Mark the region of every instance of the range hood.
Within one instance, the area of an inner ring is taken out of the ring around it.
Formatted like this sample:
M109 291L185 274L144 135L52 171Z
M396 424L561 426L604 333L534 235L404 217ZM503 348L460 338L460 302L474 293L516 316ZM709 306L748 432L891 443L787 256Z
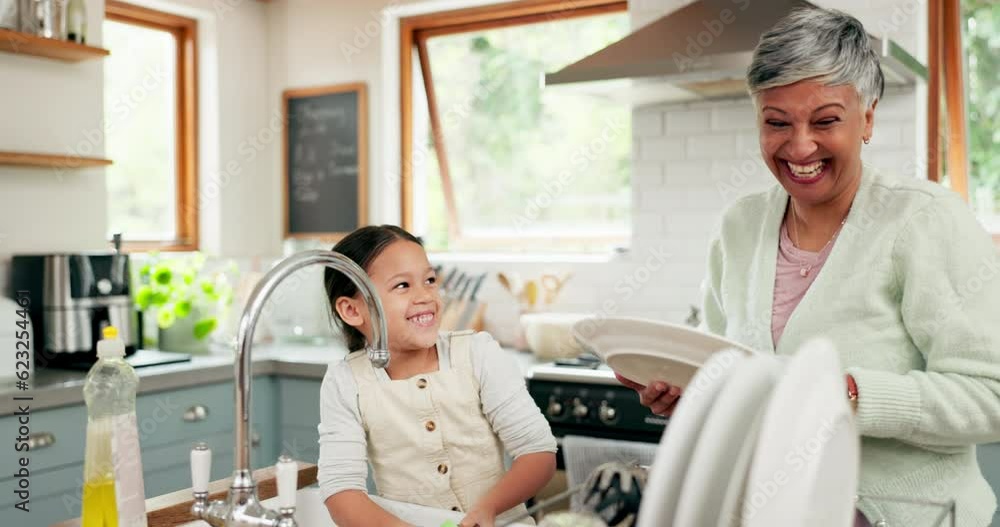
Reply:
M577 91L635 105L740 96L747 95L745 76L760 36L794 8L814 5L804 0L769 0L762 2L746 0L697 0L635 31L624 38L558 71L544 75L545 86L564 85L566 90ZM912 84L927 77L927 68L892 40L869 35L880 55L887 86Z

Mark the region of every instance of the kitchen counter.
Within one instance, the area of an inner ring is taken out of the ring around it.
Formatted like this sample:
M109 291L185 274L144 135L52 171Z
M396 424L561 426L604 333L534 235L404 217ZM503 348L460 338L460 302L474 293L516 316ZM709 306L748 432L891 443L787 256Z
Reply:
M274 343L255 345L252 359L254 376L272 375L322 380L328 364L344 359L347 351L339 345L315 346ZM143 367L135 369L140 378L138 394L154 392L229 381L234 377L234 358L231 354L196 355L188 362ZM32 389L25 391L18 390L14 382L0 384L0 417L12 415L17 411L18 401L12 399L16 396L29 396L34 398L29 402L32 411L71 405L83 404L83 387L87 372L68 370L41 370L35 371L29 382ZM505 347L503 351L515 359L525 375L537 361L532 354Z

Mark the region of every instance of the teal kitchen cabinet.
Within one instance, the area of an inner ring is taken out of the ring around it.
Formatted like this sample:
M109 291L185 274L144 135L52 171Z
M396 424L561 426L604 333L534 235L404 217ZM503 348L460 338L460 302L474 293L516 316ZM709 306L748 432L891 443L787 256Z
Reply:
M979 465L984 476L990 484L995 494L1000 495L1000 443L991 443L987 444L982 444L977 446L977 454ZM1000 527L1000 509L995 514L992 524L993 527Z
M211 481L231 477L234 468L235 424L235 392L232 382L226 382L144 395L143 417L139 418L147 498L190 487L190 449L198 442L206 442L212 450ZM251 446L251 468L255 469L274 464L277 458L276 450L280 432L275 426L276 392L276 380L272 377L257 377L252 391ZM144 419L153 419L157 408L164 412L163 408L171 409L170 418L159 424L151 434L146 434L141 424Z
M44 527L60 521L79 516L81 511L82 463L43 471L32 472L30 478L30 496L27 513L14 507L19 500L12 492L16 483L8 477L0 483L0 488L5 489L0 495L0 525L35 527Z
M30 411L28 418L29 436L38 444L25 457L29 458L29 468L32 473L82 462L84 455L84 442L86 427L86 411L83 405L34 411ZM0 480L9 479L16 469L14 465L24 452L14 452L14 438L18 436L18 430L20 425L18 416L14 415L0 418L0 437L9 442L8 452L15 455L5 455Z
M137 429L139 434L146 496L151 497L190 487L189 451L196 442L205 441L213 450L211 479L229 478L233 470L234 389L232 382L227 382L142 394L136 400ZM31 434L43 444L28 453L31 490L30 514L15 510L16 496L5 491L0 498L0 525L45 525L79 516L80 510L87 414L85 404L31 412L30 419ZM251 461L254 468L274 464L280 432L276 427L276 380L272 377L255 378ZM6 456L1 469L0 486L13 490L18 456ZM19 424L17 415L0 418L0 437L16 437Z
M281 432L277 418L279 406L278 378L272 376L255 378L252 393L251 446L251 463L253 470L275 464L280 453ZM228 448L233 449L231 444Z
M318 460L319 451L317 427L320 421L319 401L321 381L295 378L278 378L278 386L280 407L278 410L277 417L281 434L280 452L286 453L298 461L316 464Z
M44 526L79 515L82 484L86 413L83 405L77 406L31 411L29 421L30 435L37 444L28 452L15 452L12 447L20 425L18 416L8 416L0 418L0 437L10 440L10 455L3 455L0 482L0 521L0 525ZM20 499L13 493L19 482L14 476L19 468L20 457L28 458L29 512L23 512L14 507Z

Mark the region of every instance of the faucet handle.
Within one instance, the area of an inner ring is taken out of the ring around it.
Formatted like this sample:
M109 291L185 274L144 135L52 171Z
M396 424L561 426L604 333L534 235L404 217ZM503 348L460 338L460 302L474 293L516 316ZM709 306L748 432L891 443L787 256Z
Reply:
M211 450L205 442L200 442L195 445L190 454L192 481L192 491L195 493L207 493L209 484L211 467Z
M276 479L278 495L278 505L279 509L293 509L296 505L296 488L298 469L297 463L293 459L286 455L282 455L279 459L276 465Z

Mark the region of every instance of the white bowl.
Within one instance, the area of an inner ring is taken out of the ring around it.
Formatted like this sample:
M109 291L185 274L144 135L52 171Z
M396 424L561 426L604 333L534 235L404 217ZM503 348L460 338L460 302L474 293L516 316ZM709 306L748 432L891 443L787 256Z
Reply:
M573 358L579 356L582 352L582 348L572 335L572 328L575 323L593 315L578 313L539 312L521 314L520 321L528 347L539 359L552 360L559 358Z

